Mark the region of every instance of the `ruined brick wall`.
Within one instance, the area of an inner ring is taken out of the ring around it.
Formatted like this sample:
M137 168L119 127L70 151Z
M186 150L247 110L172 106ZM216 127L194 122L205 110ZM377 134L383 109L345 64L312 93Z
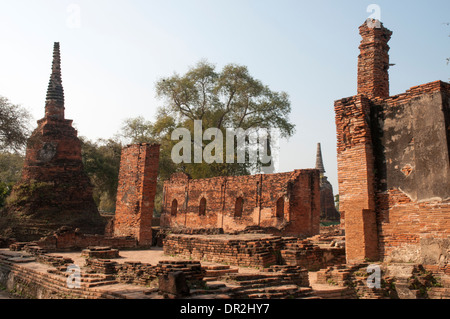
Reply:
M332 265L341 264L345 262L345 254L343 248L328 247L325 248L315 245L308 241L291 237L283 237L264 234L220 235L201 235L171 234L164 239L164 253L167 255L177 255L198 260L232 264L232 265L254 267L266 267L270 265L281 265L300 266L305 269L313 271Z
M420 260L427 249L420 244L422 240L428 237L444 239L450 234L450 226L446 217L449 211L450 183L447 118L449 112L445 105L448 100L449 84L438 81L412 88L405 93L385 99L377 99L369 100L362 96L357 96L335 102L336 120L338 135L338 170L340 193L340 209L345 215L345 223L347 255L348 260L369 258L374 259L378 257L399 260Z
M164 209L160 224L164 227L180 228L223 228L226 232L243 230L249 226L271 227L280 229L284 235L305 236L311 236L319 233L320 203L319 174L317 170L300 170L289 173L262 175L212 178L199 180L192 180L187 175L178 173L172 176L164 185ZM206 203L205 212L200 211L202 199Z
M450 84L438 81L414 87L402 94L390 97L386 96L386 80L383 75L376 75L370 85L381 86L377 89L358 89L358 95L335 101L338 160L338 175L340 199L340 210L345 218L346 246L347 262L380 259L393 261L439 263L439 259L448 259L448 237L450 233L449 212L450 197L449 122L450 112L449 108ZM386 55L389 48L383 44L389 40L391 32L383 27L379 30L361 32L363 38L361 52L368 60L365 67L360 65L358 76L361 83L368 81L366 69L381 68L386 65ZM383 32L387 35L374 42L372 35L383 37ZM372 54L368 56L364 51L371 47Z
M376 168L378 173L377 194L377 207L380 241L380 254L386 260L426 262L434 265L450 257L446 250L450 247L448 240L450 233L450 169L448 142L449 132L447 119L450 113L448 106L450 85L441 81L437 81L409 89L406 93L391 97L378 105L372 121L376 124L378 132L373 142L376 153Z
M130 236L136 238L141 246L151 245L152 241L152 231L151 226L153 215L156 186L158 171L160 145L138 144L128 146L122 150L121 163L119 174L119 178L115 218L113 222L114 236L121 237Z
M218 235L214 236L188 235L183 234L177 235L173 234L166 237L164 241L164 253L167 255L178 255L187 258L191 258L196 260L223 263L228 263L234 265L252 267L265 267L279 263L278 257L279 253L283 246L283 242L281 237L273 237L269 235L258 235L224 236Z
M99 235L90 235L81 233L72 229L66 229L64 230L60 230L49 236L44 237L35 243L39 246L39 247L48 251L69 251L80 250L96 246L108 246L117 249L132 249L137 247L137 243L136 239L129 237L110 237Z
M300 266L310 271L316 271L327 267L327 266L343 264L345 263L345 248L329 247L320 247L308 241L289 241L287 238L281 251L281 259L284 264L296 266Z

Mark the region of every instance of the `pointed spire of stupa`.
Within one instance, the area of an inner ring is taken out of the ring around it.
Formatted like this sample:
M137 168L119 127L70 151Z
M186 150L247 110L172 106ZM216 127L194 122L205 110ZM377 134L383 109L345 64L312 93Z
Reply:
M52 71L49 82L46 98L45 117L49 117L57 119L64 119L64 92L62 84L61 71L61 67L60 46L59 42L54 42L53 55Z
M316 164L316 169L318 169L322 175L325 173L325 170L323 162L321 149L321 145L319 142L317 146Z

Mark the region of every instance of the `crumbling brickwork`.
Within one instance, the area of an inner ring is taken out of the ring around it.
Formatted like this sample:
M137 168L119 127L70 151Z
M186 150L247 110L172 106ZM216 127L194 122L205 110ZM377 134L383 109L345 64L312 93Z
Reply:
M366 21L359 29L362 40L359 48L360 52L358 60L358 93L366 96L369 98L385 98L389 97L389 55L388 53L390 49L388 43L393 33L384 27L379 21Z
M128 146L122 150L121 163L119 174L119 178L116 209L115 217L113 222L114 236L121 237L131 236L137 239L140 246L148 246L152 244L152 222L158 172L160 145L154 144L138 144Z
M133 249L138 246L136 239L129 237L108 237L100 235L94 235L84 234L76 230L68 228L62 228L53 234L42 238L35 244L42 249L49 251L69 251L80 250L95 246L110 246L117 249Z
M238 231L250 226L257 226L265 228L274 228L280 230L283 235L310 237L319 233L320 221L320 178L318 170L297 170L289 173L245 176L222 177L198 180L193 180L185 174L181 173L174 174L169 181L165 181L163 201L164 209L160 224L164 227L177 228L222 228L226 232Z
M449 106L450 84L438 81L414 87L402 94L389 96L387 71L389 67L388 45L392 33L381 25L372 29L365 23L360 29L363 38L358 68L358 95L335 101L338 160L338 173L340 200L340 210L345 220L347 262L360 261L365 259L410 262L442 263L448 261L447 240L450 233L450 224L448 218L450 214L450 133L449 129L450 110Z
M64 97L61 76L61 64L59 43L55 43L54 47L52 71L50 78L45 105L45 117L38 121L38 126L34 131L28 141L25 160L20 181L15 186L7 202L6 214L0 218L0 229L5 235L23 241L36 240L64 226L70 226L80 228L83 232L93 234L103 234L105 222L100 216L92 196L92 187L89 179L84 170L81 153L81 144L77 136L77 132L72 126L72 120L64 119Z
M299 239L294 237L282 237L263 234L219 235L197 235L173 234L166 237L164 241L164 251L166 255L177 255L198 260L202 260L221 263L226 263L239 266L256 267L266 267L272 265L281 265L300 266L311 271L315 271L330 265L340 264L345 262L345 253L343 248L333 247L320 247L306 240Z

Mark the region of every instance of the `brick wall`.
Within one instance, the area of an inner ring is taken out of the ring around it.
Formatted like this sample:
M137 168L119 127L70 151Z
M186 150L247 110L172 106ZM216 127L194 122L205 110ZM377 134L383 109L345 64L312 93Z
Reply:
M174 174L164 185L164 208L161 223L162 227L180 228L222 228L227 232L243 230L249 226L270 227L280 229L284 235L305 236L311 236L319 233L320 203L319 174L318 170L298 170L290 173L231 177L222 177L198 180L193 180L184 174ZM202 199L206 200L206 210L204 216L200 212L200 203Z
M389 48L386 44L392 33L383 27L369 30L366 23L360 29L362 40L358 68L358 95L336 101L335 106L337 135L338 171L341 216L345 223L347 262L382 259L393 261L410 262L441 263L449 260L448 239L450 232L449 212L450 186L450 132L448 128L450 121L450 84L438 81L414 87L402 94L388 97L387 64L389 60L387 54Z
M191 258L196 260L222 263L226 263L234 265L252 267L266 267L272 265L277 264L277 254L282 246L282 241L280 237L262 236L254 235L256 236L215 236L187 235L181 234L179 235L169 235L164 240L164 253L167 255L178 255L187 258Z
M147 246L152 244L152 231L151 227L154 207L154 199L156 192L156 186L158 171L160 145L139 144L137 145L130 145L122 150L121 163L119 174L119 178L115 218L113 222L114 232L114 236L121 237L130 236L136 238L141 246Z
M135 238L127 237L110 237L99 235L90 235L81 233L71 229L67 229L67 230L55 232L54 234L40 239L36 243L39 247L48 251L70 251L79 250L95 246L108 246L117 249L132 249L137 247L137 242Z
M291 237L284 237L261 234L225 235L200 235L170 234L164 240L164 253L167 255L177 255L188 258L213 262L224 263L240 266L257 267L266 267L272 265L283 265L300 266L311 271L315 271L330 265L341 264L345 261L344 249L331 247L323 248L313 244L311 242Z
M351 98L340 100L335 103L336 123L338 135L338 178L340 198L340 210L345 216L346 249L347 261L351 262L360 258L378 259L377 230L375 218L374 177L374 163L371 136L371 131L369 126L370 110L370 101L363 96L359 95Z

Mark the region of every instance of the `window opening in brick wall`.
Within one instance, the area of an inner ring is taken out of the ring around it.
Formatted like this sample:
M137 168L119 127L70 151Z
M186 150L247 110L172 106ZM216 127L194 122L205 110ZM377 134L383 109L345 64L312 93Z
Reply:
M178 203L176 199L175 198L172 202L171 210L171 214L172 216L176 216L177 214L178 207Z
M242 217L243 211L244 199L242 197L238 197L235 204L235 212L234 216L235 218L239 218Z
M199 215L201 216L205 216L206 214L206 199L204 198L202 198L200 202L199 211Z
M279 218L284 218L284 206L285 202L283 197L279 198L276 205L276 217Z

